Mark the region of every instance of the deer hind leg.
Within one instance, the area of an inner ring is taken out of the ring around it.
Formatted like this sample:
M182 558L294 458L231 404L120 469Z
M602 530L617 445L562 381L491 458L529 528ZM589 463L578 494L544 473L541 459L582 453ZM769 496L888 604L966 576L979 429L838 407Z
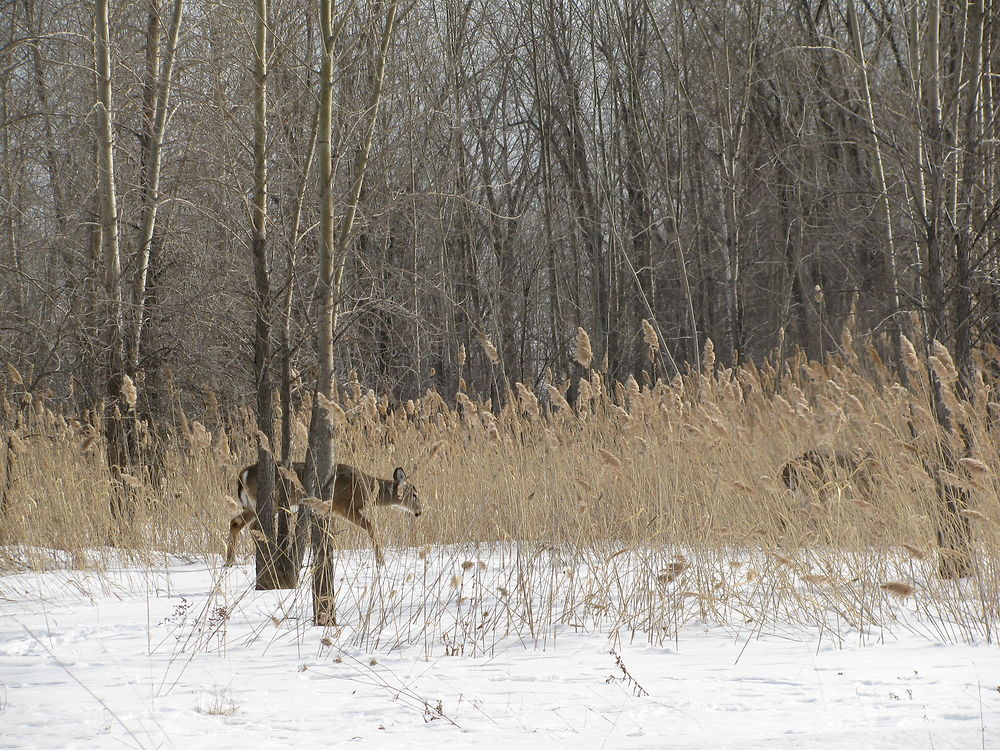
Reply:
M225 567L233 566L235 559L236 545L241 531L249 524L252 528L258 524L255 512L248 509L233 517L230 523L230 533L226 551Z
M366 531L372 542L376 559L376 563L380 567L384 565L384 555L376 537L371 523L360 512L353 508L343 515L347 520Z

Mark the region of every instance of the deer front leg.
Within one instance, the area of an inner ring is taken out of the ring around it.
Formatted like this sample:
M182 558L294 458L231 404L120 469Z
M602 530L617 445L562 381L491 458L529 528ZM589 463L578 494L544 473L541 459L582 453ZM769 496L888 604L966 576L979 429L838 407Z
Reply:
M231 519L230 525L230 533L226 551L224 567L229 567L233 565L235 560L236 545L240 534L244 527L256 519L256 514L250 510L246 510Z
M344 516L348 521L365 530L371 539L374 549L377 565L380 567L384 566L384 556L373 529L371 523L359 512L352 507Z

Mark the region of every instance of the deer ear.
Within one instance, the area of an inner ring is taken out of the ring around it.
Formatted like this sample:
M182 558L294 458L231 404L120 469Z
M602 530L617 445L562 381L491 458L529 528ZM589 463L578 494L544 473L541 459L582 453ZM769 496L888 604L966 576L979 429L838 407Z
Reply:
M393 476L394 481L398 484L405 483L407 478L405 472L401 467L397 467L394 471Z

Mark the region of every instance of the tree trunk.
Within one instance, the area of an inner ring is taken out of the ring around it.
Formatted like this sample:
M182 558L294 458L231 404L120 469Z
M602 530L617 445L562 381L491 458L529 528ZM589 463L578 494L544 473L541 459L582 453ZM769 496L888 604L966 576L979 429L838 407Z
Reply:
M332 178L333 28L331 0L321 0L321 27L326 41L321 69L319 135L321 168L320 259L320 294L322 309L318 340L319 370L315 401L310 425L309 448L306 463L306 492L315 497L322 491L321 500L328 500L333 488L329 480L334 474L336 465L334 440L335 426L326 404L334 399L333 386L334 363L333 338L337 323L344 268L366 175L382 93L386 59L396 20L398 0L391 0L387 9L378 58L373 72L361 147L357 151L352 171L352 183L346 211L338 231L334 232ZM317 625L332 625L336 624L334 583L330 550L330 518L318 518L314 513L312 531L314 550L312 589L314 620Z
M256 589L263 590L286 587L290 583L280 578L278 558L287 547L288 539L277 539L275 531L275 414L271 332L273 305L267 249L268 196L267 139L268 100L267 95L270 17L268 0L255 0L256 25L254 85L255 100L254 135L254 191L252 209L252 246L255 288L254 368L256 383L256 410L257 428L264 437L258 445L257 502L256 510L261 532L255 543ZM281 495L287 504L287 492Z
M134 400L127 396L122 274L119 241L117 196L114 171L114 141L112 125L110 37L108 0L95 0L95 42L97 94L95 107L98 154L101 241L106 305L103 341L105 348L107 378L107 400L105 410L105 431L107 442L107 460L112 481L112 495L110 505L113 526L112 541L120 541L122 527L130 521L135 510L135 499L123 477L133 465L135 456L135 433Z

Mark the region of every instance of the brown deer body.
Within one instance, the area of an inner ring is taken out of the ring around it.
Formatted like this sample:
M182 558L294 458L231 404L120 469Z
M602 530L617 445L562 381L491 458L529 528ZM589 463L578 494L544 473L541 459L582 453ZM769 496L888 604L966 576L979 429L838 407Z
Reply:
M416 490L408 480L403 469L398 467L394 471L392 479L383 479L372 476L346 464L337 464L335 475L331 479L334 483L328 507L324 509L336 514L366 531L373 543L377 564L384 565L384 556L370 523L362 514L362 510L372 507L398 506L416 516L421 515L421 507ZM230 521L230 533L226 551L226 567L235 562L235 549L238 538L244 527L259 528L256 510L257 463L243 469L238 476L237 495L240 505L240 512ZM292 466L300 484L292 490L298 500L301 493L301 484L305 477L305 464L297 461Z
M814 449L806 452L784 464L781 471L781 478L786 487L794 493L810 492L822 499L846 485L851 485L861 495L871 499L874 494L874 483L871 471L875 468L875 461L870 453L862 451L849 452L824 449ZM811 502L805 501L804 507L810 506Z

